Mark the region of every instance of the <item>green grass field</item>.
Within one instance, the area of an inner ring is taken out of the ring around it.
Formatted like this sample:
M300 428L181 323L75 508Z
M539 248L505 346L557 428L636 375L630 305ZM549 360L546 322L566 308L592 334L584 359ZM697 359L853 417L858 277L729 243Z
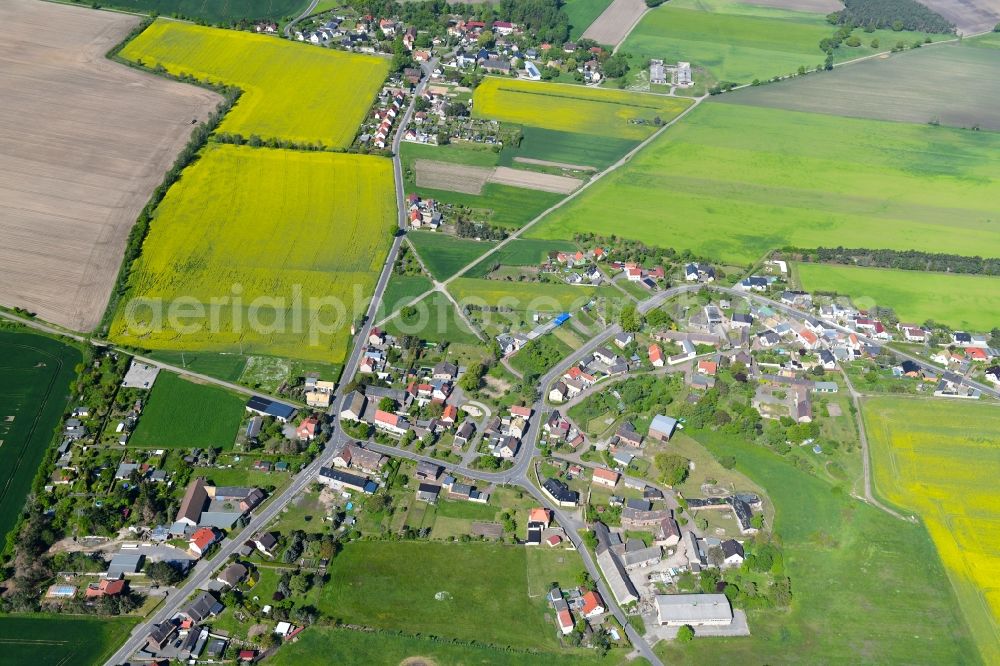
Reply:
M995 202L1000 200L1000 134L838 117L708 102L637 155L628 165L612 173L526 233L529 237L565 239L580 231L617 235L738 264L754 261L769 249L789 245L801 247L832 246L908 249L988 256L1000 255L1000 236L992 231L998 219Z
M242 19L270 19L278 21L296 16L308 5L307 0L243 0L239 2L216 0L111 0L101 3L101 7L109 7L134 12L182 17L193 20L199 19L212 24L228 25Z
M826 54L818 47L820 40L833 36L835 29L822 14L786 10L727 0L672 0L647 14L621 45L620 51L645 59L658 58L670 63L682 60L707 69L717 80L744 83L794 73L803 65L808 71L823 63ZM867 33L857 30L862 45L853 48L843 45L835 51L835 61L843 61L886 50L901 40L908 45L925 34L884 30ZM872 39L879 39L880 49L870 48Z
M196 372L227 381L234 382L238 381L247 364L247 356L235 353L160 351L152 351L147 355L151 358Z
M0 615L0 643L3 647L3 662L11 664L27 664L65 666L69 664L86 666L102 664L119 645L123 643L136 622L138 618L108 618L98 619L64 615L37 614L33 615Z
M375 319L380 320L390 313L409 303L412 299L429 290L433 286L430 280L422 275L393 275L388 283Z
M493 247L494 243L461 238L434 232L410 231L407 236L428 269L435 279L440 281L450 278L460 270Z
M744 663L801 664L805 654L812 664L844 664L927 663L979 664L978 655L933 544L923 526L901 521L840 491L823 480L801 470L768 449L714 433L691 433L716 456L731 455L737 459L737 469L762 486L775 505L775 530L781 536L786 575L792 580L793 601L790 611L749 611L750 638L696 640L684 646L661 641L655 651L669 664Z
M500 156L494 152L458 144L441 147L403 142L400 151L400 157L403 164L405 191L444 203L468 209L465 216L470 219L508 228L519 228L536 217L563 198L560 194L490 183L485 184L478 195L416 186L414 160L425 159L477 166L496 166L500 160Z
M474 91L474 116L494 119L525 126L638 141L648 137L656 130L653 121L657 116L664 122L677 116L691 104L689 100L617 90L491 77L487 77Z
M510 362L513 367L524 374L542 375L571 353L573 349L554 335L544 335L531 341L511 358Z
M76 377L75 366L83 360L80 351L51 338L26 332L0 331L0 538L14 527L23 508L37 470L53 440L54 432L67 406L70 384Z
M1000 663L1000 553L996 548L1000 535L1000 503L995 480L1000 464L1000 449L997 445L997 433L1000 428L1000 410L991 405L960 401L940 401L887 397L866 399L862 406L871 447L875 486L880 495L901 508L918 513L929 531L958 596L967 621L979 646L983 663Z
M611 0L567 0L563 5L563 9L569 17L571 29L570 38L577 41L583 33L598 16L611 4Z
M901 320L920 323L930 319L957 329L989 330L1000 325L1000 277L925 272L819 264L796 264L794 269L803 288L808 291L830 291L851 297L857 306L867 308L873 304L892 308Z
M518 312L559 312L576 310L597 296L608 293L607 288L597 288L586 286L574 286L562 284L534 283L524 283L466 278L459 278L449 284L449 290L460 304L466 303L477 305L499 306Z
M522 139L518 146L507 146L500 154L500 165L515 167L519 166L517 158L533 159L603 169L612 164L640 142L634 139L605 136L598 133L590 134L578 132L570 132L525 125L521 127Z
M244 412L245 399L224 389L208 385L194 383L168 372L160 372L129 443L134 446L156 448L177 448L208 447L228 449L232 447Z
M609 666L626 663L623 650L612 651L605 659L598 657L588 650L565 651L565 653L497 650L488 646L455 644L412 635L363 632L331 627L311 626L296 641L279 649L268 661L278 666L325 666L331 663L352 663L363 654L365 663L374 666L394 666L411 663L410 658L425 664L476 666L533 666L541 662L558 666Z
M556 631L543 619L544 597L529 599L527 587L527 562L524 547L482 544L453 544L418 542L355 542L347 545L330 566L330 581L323 589L318 606L321 611L348 623L525 648L557 648Z
M417 314L411 319L404 320L398 316L386 323L385 329L393 335L414 335L426 341L443 342L477 345L480 341L458 314L452 304L443 293L438 292L426 297L414 305Z
M494 264L500 264L506 266L536 266L541 264L551 251L578 251L578 247L570 241L529 239L517 238L509 243L465 273L464 277L482 277L486 275Z
M1000 130L1000 78L995 74L1000 68L1000 50L975 47L991 39L1000 45L1000 35L990 35L954 44L946 44L894 54L889 59L873 59L824 73L761 87L747 88L718 97L720 102L824 113L855 117L918 123L936 121L948 126ZM963 104L955 104L955 99L961 99Z
M372 56L314 47L254 33L218 29L159 19L121 51L121 56L150 66L161 65L173 74L187 73L203 80L221 81L242 88L243 95L221 124L218 131L285 139L296 142L320 143L335 147L346 147L351 144L363 119L388 72L389 60ZM232 3L210 3L228 8Z
M346 354L349 321L356 313L364 311L387 252L396 217L390 160L367 156L268 149L212 144L167 194L157 210L143 248L130 273L127 298L123 298L111 326L111 340L146 349L256 353L332 363L341 362Z

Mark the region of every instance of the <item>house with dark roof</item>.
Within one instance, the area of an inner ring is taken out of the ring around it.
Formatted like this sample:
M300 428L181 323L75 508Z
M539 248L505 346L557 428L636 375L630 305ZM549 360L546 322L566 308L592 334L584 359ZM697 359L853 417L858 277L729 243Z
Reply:
M253 396L247 402L245 407L247 411L265 416L271 416L283 423L287 423L294 417L297 410L292 406L260 396Z
M743 545L734 539L723 541L720 545L724 558L724 566L739 566L743 563L745 555Z
M224 610L224 606L208 591L203 591L189 606L182 611L184 615L188 617L193 623L200 623L209 618L216 615Z
M434 484L421 482L418 486L416 494L416 500L434 504L436 503L441 490L441 486Z
M569 507L576 507L579 501L579 494L575 491L570 490L568 486L560 480L554 478L550 478L545 480L542 486L543 491L555 502L560 506Z

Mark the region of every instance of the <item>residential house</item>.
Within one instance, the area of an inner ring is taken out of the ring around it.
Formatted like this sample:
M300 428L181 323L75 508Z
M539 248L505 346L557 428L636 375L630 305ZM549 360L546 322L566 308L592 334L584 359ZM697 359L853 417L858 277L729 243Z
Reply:
M393 434L400 436L404 435L409 429L409 424L406 419L396 414L389 413L381 410L376 410L373 421L375 427Z
M533 507L529 513L529 523L534 523L541 524L544 528L548 528L551 524L552 514L550 510L542 507Z
M606 608L603 600L598 592L590 590L583 593L582 598L583 602L581 612L585 618L590 619L599 616L606 612Z
M321 467L317 480L322 483L338 490L352 490L369 494L373 494L378 485L364 477L345 472L341 470L325 467Z
M415 477L420 481L436 481L443 471L443 467L427 461L421 461L416 465Z
M642 435L635 431L634 425L630 422L626 421L621 425L616 433L619 444L636 448L641 448L644 439Z
M220 539L220 534L216 531L214 527L202 527L195 531L191 536L187 550L197 557L203 556L210 546Z
M565 507L576 507L579 501L579 494L575 491L570 490L566 484L554 478L550 478L545 480L542 486L543 491L558 505Z
M247 576L249 572L246 566L238 562L234 562L228 566L218 575L216 579L219 583L228 587L233 587L243 581Z
M664 358L662 349L659 345L654 343L649 346L648 351L649 362L655 367L659 368L664 366Z
M672 517L665 517L653 526L653 533L654 543L659 546L670 548L676 546L680 541L681 534L678 523Z
M320 422L318 418L314 416L310 416L302 421L296 429L296 437L301 441L313 441L319 432L320 428Z
M618 483L620 476L619 472L604 468L597 468L593 470L592 482L610 488L614 488Z
M657 414L651 422L649 429L649 436L654 439L663 442L669 441L678 425L678 421L674 418Z
M449 381L453 381L457 378L459 370L458 366L449 362L443 361L436 364L433 369L432 374L432 379L440 379Z
M753 315L741 313L737 313L732 315L730 324L732 328L749 328L753 323Z
M467 420L459 427L455 434L454 443L459 446L465 446L475 435L476 429L473 422Z
M416 499L430 504L436 504L441 488L442 487L436 484L420 482L416 494Z
M257 550L268 557L274 558L278 542L276 538L271 532L265 532L258 535L253 538L253 543Z
M354 391L344 398L340 415L341 419L357 422L361 421L364 414L367 403L367 397L358 391Z
M204 591L188 606L182 612L190 621L196 624L200 623L213 616L217 615L224 610L224 606L209 591Z
M745 555L743 547L741 543L733 539L729 539L720 543L724 558L724 566L739 566L744 562Z
M632 334L627 332L623 332L618 334L614 338L614 344L621 349L623 349L629 345L634 339Z

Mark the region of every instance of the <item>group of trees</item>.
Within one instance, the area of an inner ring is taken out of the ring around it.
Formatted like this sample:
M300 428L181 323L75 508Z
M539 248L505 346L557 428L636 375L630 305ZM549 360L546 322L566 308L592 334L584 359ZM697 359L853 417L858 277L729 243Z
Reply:
M938 33L952 33L956 27L942 16L915 0L844 0L845 9L828 15L828 20L837 24L878 29L891 29L895 31L905 30Z
M901 250L835 247L831 248L819 247L811 250L793 249L788 252L803 262L832 263L838 264L920 271L943 272L989 275L1000 275L1000 257L965 256L945 253L931 253L914 250Z

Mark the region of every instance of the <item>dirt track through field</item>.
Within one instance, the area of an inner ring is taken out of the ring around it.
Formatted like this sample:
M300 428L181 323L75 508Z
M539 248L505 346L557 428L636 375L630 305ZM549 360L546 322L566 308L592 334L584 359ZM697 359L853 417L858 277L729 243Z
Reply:
M416 186L472 194L481 194L483 186L488 183L562 194L570 193L579 187L583 181L570 177L505 167L487 168L427 160L415 160Z
M583 34L584 38L592 39L601 44L615 47L622 42L642 16L648 8L643 0L614 0L610 6L589 26Z
M26 307L42 318L76 330L90 331L99 322L120 266L126 238L138 214L189 137L193 119L204 120L221 98L209 91L145 74L107 60L104 55L140 21L136 17L31 0L0 1L0 21L6 33L0 46L0 203L0 304Z

